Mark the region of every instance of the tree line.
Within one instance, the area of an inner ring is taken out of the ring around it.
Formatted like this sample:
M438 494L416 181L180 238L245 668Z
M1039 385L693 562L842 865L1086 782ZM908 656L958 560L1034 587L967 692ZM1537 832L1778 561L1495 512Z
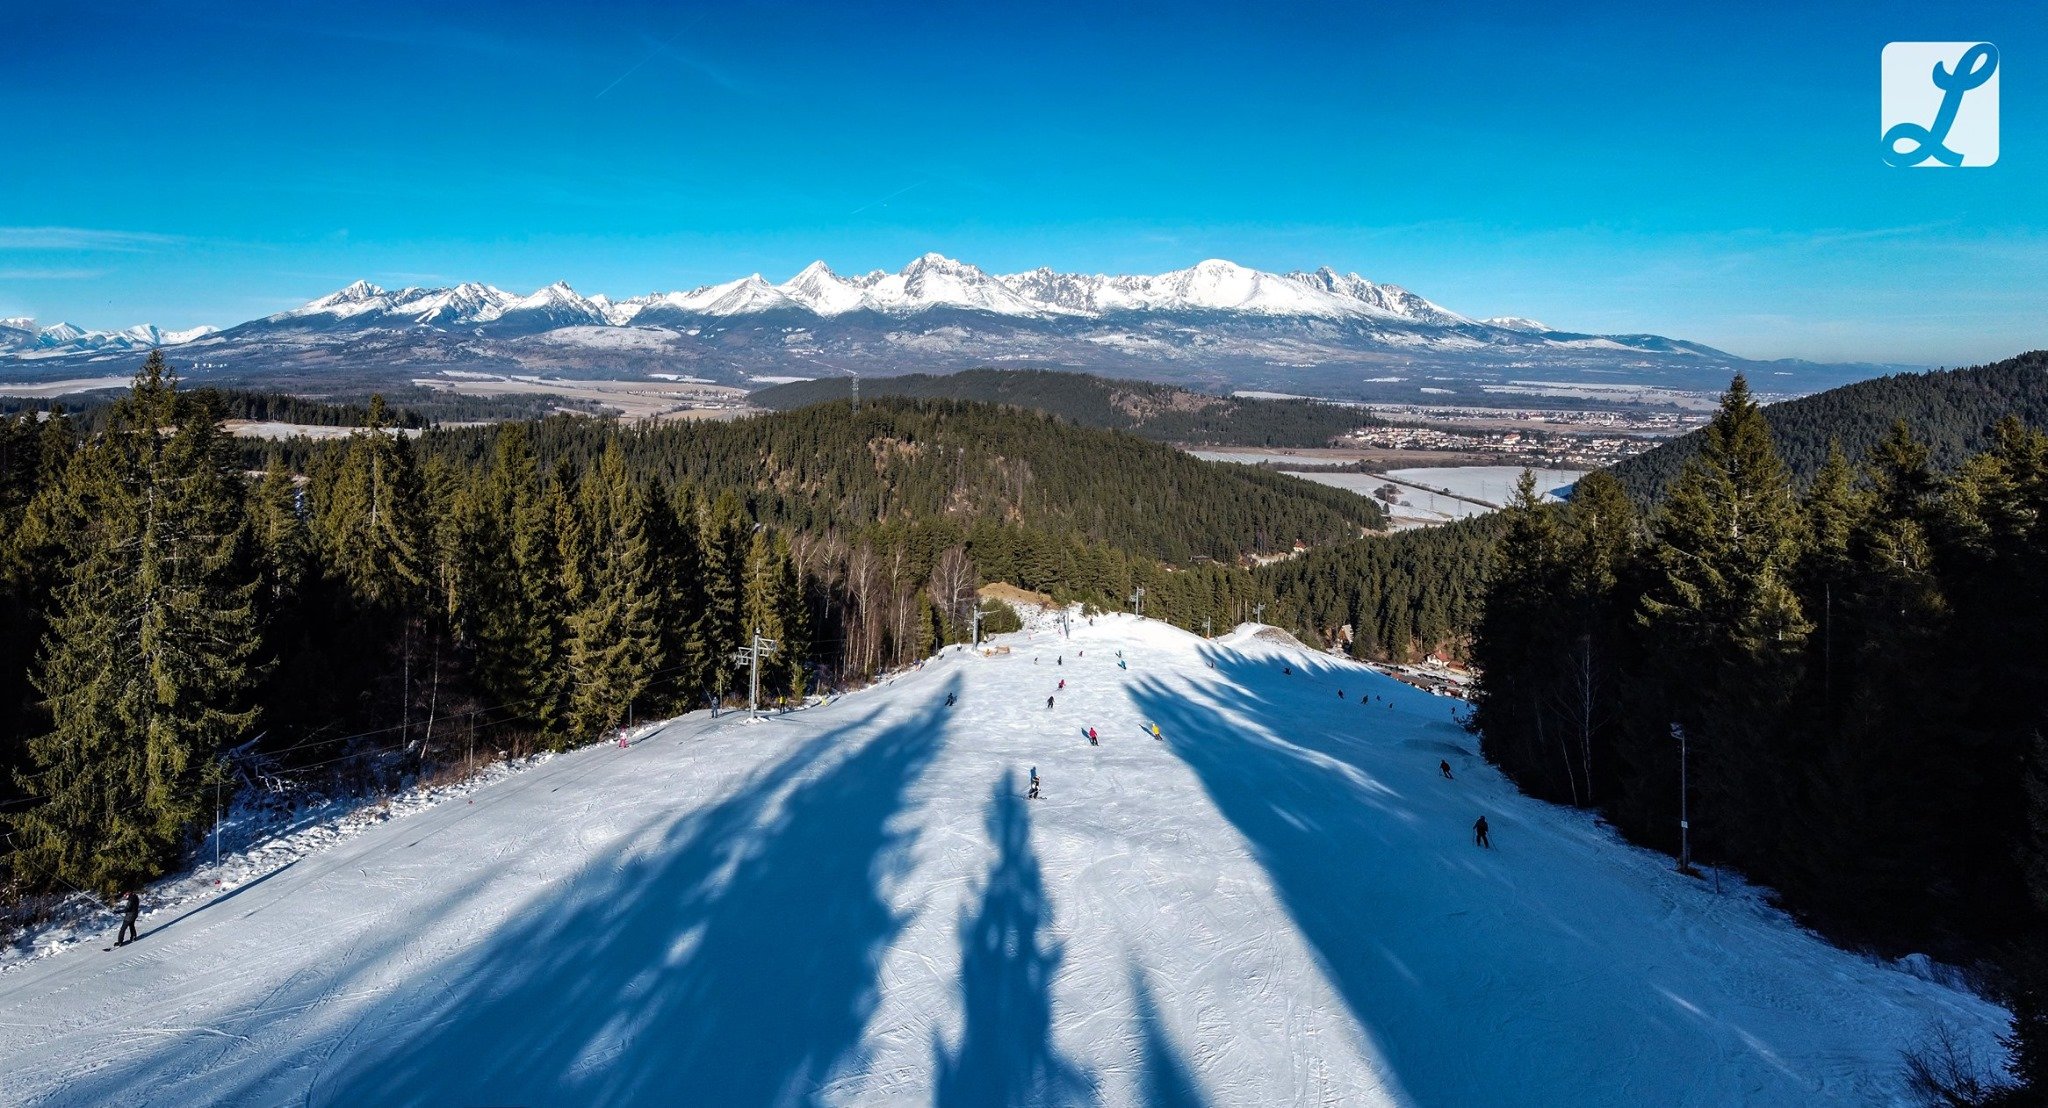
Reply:
M1122 431L1155 441L1192 444L1285 447L1323 447L1341 434L1384 423L1362 407L1304 399L1269 399L1213 395L1156 383L1109 379L1087 374L1051 370L982 368L941 375L915 374L864 379L860 384L864 396L962 400L1030 408L1083 427ZM851 378L828 378L772 386L749 394L753 404L785 410L852 398Z
M1354 537L1381 521L1370 503L1288 478L1202 463L1168 448L1011 409L945 402L838 405L720 425L629 426L571 417L399 436L380 397L364 406L361 429L344 439L269 444L259 467L220 426L236 403L216 390L184 390L159 356L150 357L129 392L82 421L55 411L0 422L0 754L7 762L11 876L17 890L124 888L172 870L207 832L215 794L259 780L410 780L497 750L569 747L632 721L745 697L733 655L756 629L779 646L763 663L762 690L774 702L865 679L965 638L979 608L997 631L1006 612L980 604L977 586L999 579L1103 608L1122 607L1142 587L1146 612L1189 626L1228 626L1270 595L1237 563L1256 553Z
M2006 416L1981 435L1985 446L1944 475L1932 447L1899 418L1854 466L1836 443L1802 491L1777 449L1771 425L1738 377L1661 501L1645 515L1611 473L1589 474L1565 506L1541 506L1529 478L1504 516L1499 565L1486 593L1471 652L1482 674L1473 721L1485 755L1534 796L1598 809L1629 838L1743 872L1776 889L1787 907L1834 936L1894 953L1918 949L1965 961L1992 959L2011 973L2017 1076L2048 1089L2048 693L2048 436ZM1689 844L1679 829L1682 772L1690 818Z

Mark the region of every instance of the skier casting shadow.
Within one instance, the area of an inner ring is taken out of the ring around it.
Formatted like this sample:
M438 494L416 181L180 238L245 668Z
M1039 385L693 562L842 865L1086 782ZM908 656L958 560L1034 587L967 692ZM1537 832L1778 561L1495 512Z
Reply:
M1483 815L1474 823L1474 829L1476 845L1482 848L1490 849L1490 843L1488 823Z
M1040 781L1039 776L1034 765L1030 771L1027 799L1040 799Z
M123 921L114 945L119 946L140 939L137 926L140 907L138 894L131 890L125 896L122 909Z

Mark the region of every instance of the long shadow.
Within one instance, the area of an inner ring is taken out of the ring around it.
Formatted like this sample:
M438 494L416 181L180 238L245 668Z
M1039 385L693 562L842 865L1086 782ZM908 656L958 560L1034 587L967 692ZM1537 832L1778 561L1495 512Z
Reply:
M225 893L197 904L176 916L140 934L137 939L156 935L187 919L224 904L248 891L252 890L298 864L299 858L293 858L282 865Z
M937 1106L1058 1105L1087 1103L1093 1099L1093 1081L1058 1054L1052 1042L1051 984L1061 959L1060 947L1040 936L1050 920L1040 867L1030 844L1026 802L1013 771L1006 771L991 797L985 824L998 852L975 915L963 920L960 933L964 1022L960 1043L949 1053L935 1041Z
M1437 749L1454 747L1451 724L1416 720L1415 708L1440 713L1442 701L1320 661L1295 662L1292 675L1224 649L1209 649L1219 681L1205 694L1142 677L1128 687L1136 707L1164 727L1169 747L1196 775L1220 812L1239 831L1365 1036L1380 1053L1397 1098L1418 1104L1523 1103L1572 1088L1584 1103L1614 1102L1616 1084L1655 1070L1642 1052L1661 1049L1658 1064L1673 1067L1723 1067L1744 1053L1771 1099L1816 1087L1732 1018L1688 1012L1659 984L1669 978L1668 944L1641 940L1659 933L1662 905L1652 891L1610 881L1578 888L1546 858L1572 833L1562 824L1526 820L1522 804L1494 807L1511 793L1469 759L1456 783L1436 779ZM1471 844L1470 820L1490 807L1497 850L1479 852ZM1340 680L1382 694L1385 702L1334 699ZM1371 741L1390 724L1417 735ZM1513 1026L1505 1043L1468 1042Z
M1134 962L1130 968L1131 983L1140 1026L1141 1067L1140 1093L1147 1108L1207 1108L1208 1103L1197 1082L1168 1036L1142 969Z
M658 1103L740 1105L813 1103L832 1074L858 1065L857 1042L876 1001L878 959L902 924L878 889L900 863L911 833L890 825L943 741L942 694L929 709L861 739L880 713L840 723L766 766L717 805L646 821L620 856L594 861L451 960L421 967L420 974L311 1039L295 1038L255 1059L202 1061L202 1044L184 1043L108 1067L67 1088L57 1103L111 1103L142 1089L176 1102L421 1105ZM317 966L282 985L260 1009L228 1024L245 1041L275 1041L277 1023L301 1019L362 987L428 926L468 910L490 880L486 871L418 911L413 925L325 972Z
M580 1104L685 1103L736 1105L809 1103L854 1050L876 1001L878 957L902 926L877 889L908 844L908 834L889 825L942 742L941 712L935 708L886 729L834 764L785 790L755 788L718 806L701 820L677 821L660 845L585 874L523 920L490 940L465 980L406 1031L393 1033L312 1099L335 1104ZM843 731L813 741L845 743Z

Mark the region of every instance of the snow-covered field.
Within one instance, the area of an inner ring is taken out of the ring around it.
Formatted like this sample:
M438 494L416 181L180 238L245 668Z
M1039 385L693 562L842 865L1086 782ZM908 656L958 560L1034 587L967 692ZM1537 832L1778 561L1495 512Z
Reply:
M89 943L0 975L0 1102L38 1104L1220 1104L1805 1104L1899 1102L1900 1053L1946 1022L1989 1061L2005 1014L1975 997L1828 946L1742 890L1720 895L1574 813L1525 799L1476 757L1450 702L1242 629L1213 644L1153 622L1106 616L1063 640L1051 629L1006 636L1008 655L948 654L881 687L758 724L697 714L648 731L629 748L591 747L371 827L211 899L144 916L140 943L108 954ZM1485 814L1495 849L1475 848L1470 824ZM1031 768L1043 775L1044 799L1023 797Z
M1517 466L1461 466L1457 467L1425 467L1387 470L1386 476L1396 481L1437 489L1503 506L1511 499L1524 467ZM1552 494L1573 484L1585 475L1586 470L1531 468L1538 494L1555 498Z

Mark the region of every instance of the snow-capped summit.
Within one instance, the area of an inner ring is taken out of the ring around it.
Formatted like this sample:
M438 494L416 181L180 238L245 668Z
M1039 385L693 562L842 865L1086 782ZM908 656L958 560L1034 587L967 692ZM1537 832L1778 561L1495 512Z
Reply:
M935 253L927 253L907 265L900 273L875 278L865 291L869 305L880 311L907 314L941 307L983 311L1005 316L1026 316L1056 313L1060 310L1025 299L979 268Z
M783 296L819 315L828 317L844 314L866 306L865 288L863 284L840 277L822 259L813 262L788 281L777 287Z
M1524 317L1503 316L1487 318L1481 321L1484 325L1503 329L1535 333L1548 332L1554 330L1550 326L1537 320Z

